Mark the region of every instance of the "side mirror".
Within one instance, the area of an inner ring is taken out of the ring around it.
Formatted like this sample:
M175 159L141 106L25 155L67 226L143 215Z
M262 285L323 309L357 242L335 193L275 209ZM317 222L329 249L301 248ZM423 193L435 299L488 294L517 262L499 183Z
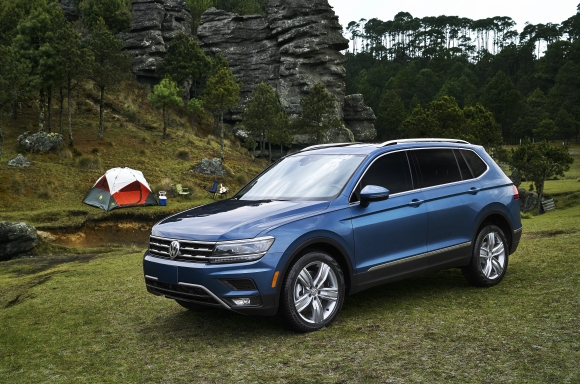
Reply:
M364 207L368 206L370 202L375 201L380 201L388 199L390 193L388 189L379 186L373 185L366 185L362 190L360 194L360 206Z

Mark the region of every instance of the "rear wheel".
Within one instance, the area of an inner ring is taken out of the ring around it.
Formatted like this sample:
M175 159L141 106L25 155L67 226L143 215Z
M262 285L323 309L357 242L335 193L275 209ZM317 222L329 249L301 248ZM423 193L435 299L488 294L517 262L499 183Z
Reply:
M296 331L303 332L316 331L330 324L336 317L340 311L344 300L345 287L343 273L337 262L328 254L317 251L313 251L302 256L290 269L284 282L279 316L286 327Z
M472 286L487 287L498 284L503 278L506 272L508 263L508 250L506 238L502 230L498 227L494 225L490 225L483 228L478 234L475 244L470 264L462 269L463 275Z

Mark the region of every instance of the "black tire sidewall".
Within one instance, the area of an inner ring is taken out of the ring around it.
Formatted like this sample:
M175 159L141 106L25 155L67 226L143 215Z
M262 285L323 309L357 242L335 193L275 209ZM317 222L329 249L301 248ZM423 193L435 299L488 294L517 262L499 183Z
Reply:
M341 309L344 301L345 287L344 276L342 270L334 258L324 252L318 251L311 251L301 256L292 266L289 270L284 280L282 288L280 309L278 314L283 323L286 327L299 332L309 332L318 330L330 324L335 320ZM306 266L314 261L320 261L325 263L333 270L337 277L338 283L338 299L334 311L326 320L319 324L312 324L305 321L301 318L294 305L294 285L301 270Z
M463 269L464 276L471 285L483 287L489 287L497 284L502 281L507 271L509 255L509 250L506 237L501 228L494 225L488 225L480 230L476 238L472 253L471 263ZM485 276L481 268L480 255L480 249L483 241L487 235L493 231L496 235L499 235L504 246L505 252L505 263L501 275L494 279L490 279Z

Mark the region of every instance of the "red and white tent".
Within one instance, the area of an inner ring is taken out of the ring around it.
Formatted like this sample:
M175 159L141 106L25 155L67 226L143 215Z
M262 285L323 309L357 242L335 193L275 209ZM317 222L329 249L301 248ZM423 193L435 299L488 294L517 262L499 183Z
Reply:
M108 211L117 208L135 206L158 205L154 195L149 185L141 171L125 167L123 168L112 168L99 178L88 193L83 201L85 203Z

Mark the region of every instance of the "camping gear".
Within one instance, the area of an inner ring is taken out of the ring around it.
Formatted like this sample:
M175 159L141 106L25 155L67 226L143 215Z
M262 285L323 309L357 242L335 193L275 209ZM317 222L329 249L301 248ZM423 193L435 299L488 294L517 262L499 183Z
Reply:
M159 191L159 205L162 206L166 206L167 202L167 200L166 191Z
M135 206L158 205L154 195L142 172L129 168L125 167L123 168L112 168L99 178L85 197L84 203L109 211L113 209L125 207Z
M211 187L205 186L203 187L208 193L212 195L212 198L215 198L216 194L218 190L218 180L215 180L212 186Z
M182 185L180 184L176 184L176 189L179 196L185 196L190 194L189 189L188 187L182 187Z

